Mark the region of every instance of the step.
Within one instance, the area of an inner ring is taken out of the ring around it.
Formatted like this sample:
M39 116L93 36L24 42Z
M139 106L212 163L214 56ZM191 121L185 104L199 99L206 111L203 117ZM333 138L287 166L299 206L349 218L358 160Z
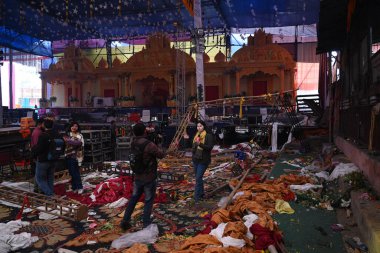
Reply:
M364 243L368 246L369 252L374 253L380 253L380 201L369 200L363 199L359 196L362 196L363 192L358 191L354 192L351 192L351 206L355 220L358 225L360 231L363 238Z

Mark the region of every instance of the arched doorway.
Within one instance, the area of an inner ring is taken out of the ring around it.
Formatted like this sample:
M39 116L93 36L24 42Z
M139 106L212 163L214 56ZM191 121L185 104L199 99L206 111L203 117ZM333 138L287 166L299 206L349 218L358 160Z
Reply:
M136 81L134 92L136 97L135 105L143 107L166 107L166 102L169 96L169 86L168 82L164 79L160 79L155 77L149 76L149 77Z
M248 76L246 76L247 88L247 94L253 96L258 96L267 94L275 91L279 91L280 85L279 79L278 76L259 71L255 73Z

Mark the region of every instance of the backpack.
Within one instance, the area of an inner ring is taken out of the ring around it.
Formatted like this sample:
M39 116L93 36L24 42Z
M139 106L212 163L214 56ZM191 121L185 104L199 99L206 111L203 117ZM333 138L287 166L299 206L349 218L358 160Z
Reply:
M131 148L131 152L129 155L130 166L134 174L143 174L148 172L149 170L149 164L148 162L144 160L143 156L145 148L151 141L147 140L145 142L139 145L135 144L133 145L132 143Z
M64 155L65 145L64 140L59 138L50 138L49 141L49 149L47 157L47 160L50 161L58 160L60 157Z

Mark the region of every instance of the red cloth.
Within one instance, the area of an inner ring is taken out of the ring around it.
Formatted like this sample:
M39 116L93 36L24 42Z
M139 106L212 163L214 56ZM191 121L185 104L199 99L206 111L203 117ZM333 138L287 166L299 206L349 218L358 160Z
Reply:
M138 113L131 113L129 117L129 121L131 121L137 123L140 121L140 114Z
M159 188L157 193L155 197L154 203L167 203L168 201L168 194L164 192L162 188Z
M67 192L66 189L66 183L61 183L63 184L58 184L54 185L54 192L56 195L63 196L67 195L66 196L71 199L76 200L81 203L89 206L90 204L91 206L92 202L90 198L89 199L89 194L79 194L71 191Z
M209 234L213 228L214 230L218 225L217 223L213 221L208 221L210 222L206 223L206 227L201 231L200 230L199 234Z
M111 203L117 200L122 197L129 199L132 194L133 190L132 177L128 176L120 176L122 177L114 178L110 179L105 182L98 184L93 192L94 197L95 196L96 200L94 204L100 205L108 203Z
M246 183L250 183L259 182L261 177L261 175L257 174L254 174L250 175L250 176L246 178L244 182Z
M22 217L23 211L25 206L29 208L30 207L30 203L28 198L27 195L24 195L23 203L21 208L20 210L16 216L16 220L20 220Z
M254 235L256 239L255 242L255 246L256 250L265 250L271 245L277 245L277 241L278 242L282 240L282 236L280 234L270 230L256 223L257 224L253 224L250 228L250 232Z
M63 196L66 195L66 183L63 183L59 184L55 184L54 187L54 193L57 195Z
M130 199L133 192L133 182L131 176L121 176L117 178L113 178L101 183L99 183L93 191L93 195L95 196L95 201L93 202L89 194L80 194L73 192L66 192L65 184L57 184L54 188L55 194L63 196L66 195L70 198L78 201L89 206L97 205L101 205L114 202L123 197ZM161 190L163 189L159 189L158 193L155 198L155 203L164 203L168 202L168 195ZM139 200L140 201L144 201L144 195L143 193Z
M91 199L89 198L89 194L79 194L75 192L69 191L71 192L66 192L67 197L70 197L68 198L73 199L81 203L82 204L89 206L93 205L93 203Z
M283 200L288 201L294 201L295 199L295 194L291 191L287 192L289 193L283 194Z

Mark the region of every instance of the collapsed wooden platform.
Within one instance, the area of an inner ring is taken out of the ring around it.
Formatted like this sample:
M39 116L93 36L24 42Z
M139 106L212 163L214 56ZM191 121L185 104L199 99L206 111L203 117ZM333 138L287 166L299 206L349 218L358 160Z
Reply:
M0 186L0 200L12 203L18 205L24 205L29 208L40 211L74 221L80 221L87 218L88 214L88 207L84 205L77 202L71 201L53 197L49 197L44 195L4 186Z

